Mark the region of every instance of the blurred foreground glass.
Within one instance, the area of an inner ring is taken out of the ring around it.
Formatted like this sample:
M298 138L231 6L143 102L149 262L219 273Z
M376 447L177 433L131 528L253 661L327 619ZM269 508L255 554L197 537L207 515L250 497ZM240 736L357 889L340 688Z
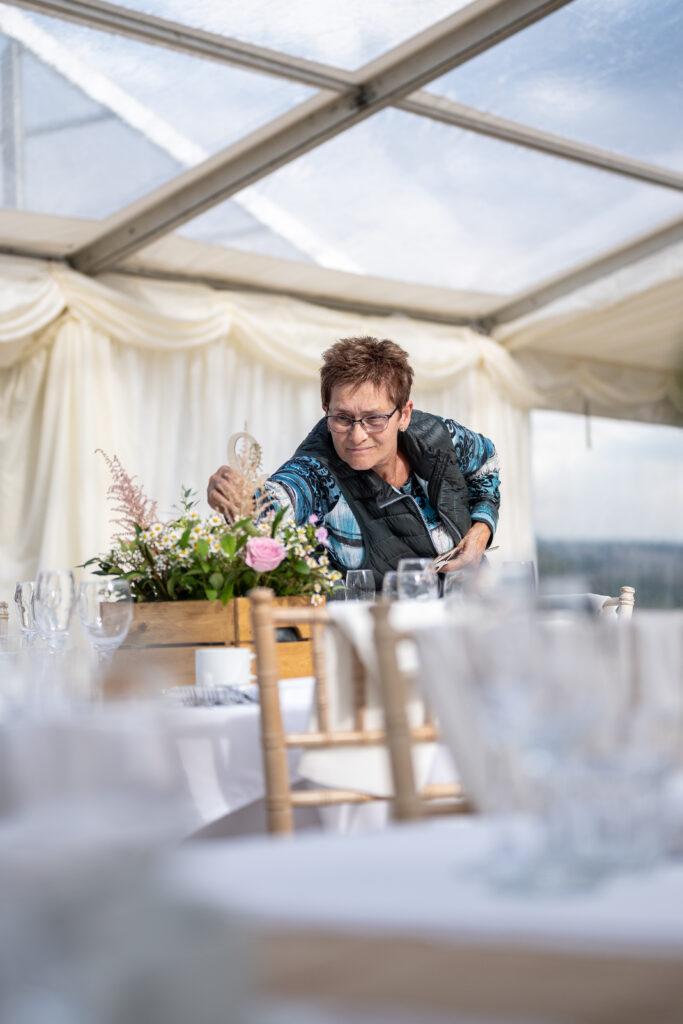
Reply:
M586 577L575 573L569 574L551 574L540 577L536 597L536 608L543 617L560 621L574 620L596 615L601 602L596 600L597 595L589 593L589 584Z
M634 620L627 620L617 626L604 620L594 627L601 638L602 670L600 678L601 697L597 715L581 745L579 753L554 779L553 806L557 813L552 823L557 833L557 847L569 849L574 859L591 870L602 871L650 867L666 853L670 838L682 825L680 804L678 810L668 801L677 781L683 729L683 616L676 612L642 613Z
M420 644L421 673L466 787L476 805L498 823L497 842L484 868L488 878L505 887L544 890L577 888L597 881L612 871L649 867L665 854L671 835L683 822L674 818L670 796L683 729L683 616L643 616L616 628L603 621L580 617L561 623L540 620L531 612L500 615L492 614L430 631Z
M382 584L382 596L387 600L392 602L398 600L398 572L393 570L385 573Z
M75 582L71 570L47 570L39 572L33 599L35 622L38 632L45 640L52 652L63 648L68 638L75 601Z
M533 594L536 590L536 572L534 562L530 561L503 561L500 567L499 585L502 589L518 594Z
M133 599L128 581L118 579L81 582L78 594L78 615L81 626L88 640L97 653L100 663L106 664L126 637L133 617Z
M15 617L23 637L30 643L36 638L37 634L34 611L34 605L35 581L21 581L16 583L14 598Z
M468 567L463 569L441 573L443 598L451 602L463 603L478 597L476 586L478 568Z
M431 559L401 559L398 564L397 570L398 576L398 595L400 600L432 600L438 597L439 588L437 575Z
M349 570L346 575L346 599L360 601L373 601L375 597L375 587L374 576L372 570Z

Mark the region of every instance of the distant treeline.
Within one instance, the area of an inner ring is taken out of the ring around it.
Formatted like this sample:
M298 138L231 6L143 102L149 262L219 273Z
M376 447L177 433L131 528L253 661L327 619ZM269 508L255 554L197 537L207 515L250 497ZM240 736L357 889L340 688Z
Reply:
M552 576L578 576L586 582L588 592L617 595L622 584L636 587L636 608L683 608L683 545L660 543L544 540L537 543L539 580Z

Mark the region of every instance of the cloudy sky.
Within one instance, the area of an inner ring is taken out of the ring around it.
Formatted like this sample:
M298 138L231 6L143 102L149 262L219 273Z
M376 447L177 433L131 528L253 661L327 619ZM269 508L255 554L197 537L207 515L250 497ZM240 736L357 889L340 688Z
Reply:
M683 542L683 429L636 423L590 417L591 447L586 444L586 421L584 417L550 412L536 412L532 418L532 438L535 524L538 537L552 539L602 539Z

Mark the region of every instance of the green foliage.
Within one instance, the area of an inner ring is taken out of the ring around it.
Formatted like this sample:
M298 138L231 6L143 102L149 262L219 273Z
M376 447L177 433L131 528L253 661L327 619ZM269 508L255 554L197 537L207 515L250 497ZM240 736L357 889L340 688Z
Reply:
M341 575L330 567L325 548L316 535L316 524L310 523L298 527L286 519L284 509L271 510L262 515L256 523L245 517L229 526L217 513L202 520L194 507L197 503L191 490L183 487L176 519L166 523L154 523L145 528L135 522L133 536L119 539L108 554L90 559L84 566L96 566L95 575L114 575L128 579L137 602L177 600L220 600L224 604L234 597L243 596L256 585L269 586L279 596L309 594L315 604L340 585ZM275 569L258 572L249 562L254 560L249 551L250 543L259 537L272 547L275 540L282 559Z

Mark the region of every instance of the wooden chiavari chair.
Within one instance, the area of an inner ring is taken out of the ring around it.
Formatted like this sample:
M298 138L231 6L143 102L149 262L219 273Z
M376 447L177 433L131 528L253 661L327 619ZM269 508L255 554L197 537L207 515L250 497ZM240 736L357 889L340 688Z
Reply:
M390 671L391 657L387 634L383 633L380 675L385 728L367 727L367 674L356 652L353 656L353 729L337 729L330 721L327 674L325 664L323 634L326 628L336 628L326 607L278 608L274 606L272 591L260 587L250 593L257 676L261 709L261 733L265 783L267 824L270 833L291 834L294 829L293 811L297 807L319 807L343 804L360 804L387 798L345 788L292 789L287 753L292 747L304 750L358 747L387 744L395 792L393 800L394 816L401 821L421 817L427 799L462 796L456 784L429 786L416 793L410 749L413 743L435 742L439 735L431 719L412 729L408 724L405 702L405 681L401 673ZM276 632L279 627L310 625L315 684L314 703L318 728L304 733L286 733L280 704ZM460 799L448 810L465 810L467 805ZM443 804L434 804L435 809L443 810Z

